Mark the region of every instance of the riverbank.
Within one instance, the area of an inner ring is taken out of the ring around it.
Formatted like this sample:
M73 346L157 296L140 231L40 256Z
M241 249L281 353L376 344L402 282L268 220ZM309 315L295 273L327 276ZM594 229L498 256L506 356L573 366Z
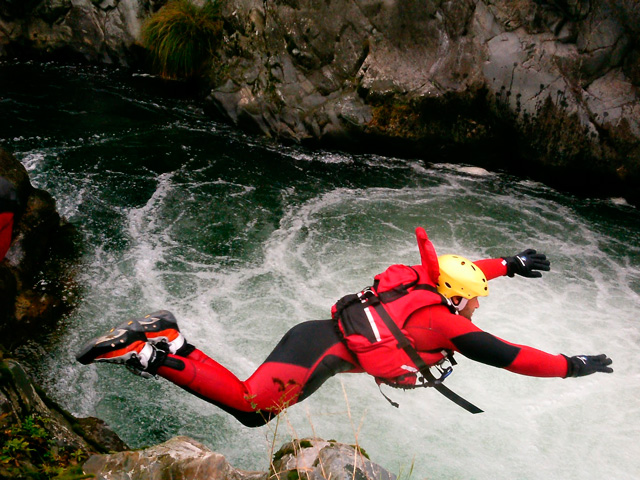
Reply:
M227 0L220 3L224 28L211 70L201 78L210 113L239 128L281 141L422 158L427 161L464 158L466 163L493 170L506 171L583 195L621 197L636 205L640 202L640 53L637 42L640 12L635 1L621 0L563 2L459 0L440 5L424 0L409 3L342 0L322 5L307 0L279 3ZM23 8L5 7L0 14L6 35L0 43L0 56L33 55L42 58L61 57L141 67L147 54L140 48L141 24L167 2L118 1L97 3L85 0L56 6L46 0Z

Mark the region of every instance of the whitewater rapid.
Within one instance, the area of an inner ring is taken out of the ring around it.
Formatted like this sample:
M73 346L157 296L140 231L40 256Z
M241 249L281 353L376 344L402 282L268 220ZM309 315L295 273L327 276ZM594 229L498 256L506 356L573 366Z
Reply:
M421 160L322 151L271 144L210 122L190 103L148 97L104 74L86 74L80 87L64 69L53 72L52 84L68 82L89 92L85 96L57 89L64 112L45 105L38 109L22 94L4 105L22 111L32 124L21 133L16 125L0 142L25 164L34 185L52 192L62 216L79 228L84 246L77 277L82 299L34 372L49 394L75 415L102 417L132 448L155 444L177 435L189 435L226 456L237 468L267 470L272 447L295 437L317 436L361 445L375 462L404 477L442 479L636 479L640 470L637 351L640 340L640 214L621 199L582 199L525 180L464 165L428 164ZM244 379L251 374L290 327L304 320L329 318L329 308L340 297L370 284L372 277L392 263L418 263L414 231L417 226L425 227L439 254L458 253L473 259L512 255L532 246L550 256L553 269L541 279L501 278L494 280L474 319L481 328L507 340L566 355L606 353L613 358L615 374L565 380L522 377L461 358L446 385L486 411L472 416L433 391L385 391L401 408L390 407L368 375L342 375L329 380L318 392L264 428L248 429L217 408L162 380L142 379L115 365L81 366L73 357L84 341L129 318L163 308L174 312L187 339ZM71 115L78 125L61 125Z

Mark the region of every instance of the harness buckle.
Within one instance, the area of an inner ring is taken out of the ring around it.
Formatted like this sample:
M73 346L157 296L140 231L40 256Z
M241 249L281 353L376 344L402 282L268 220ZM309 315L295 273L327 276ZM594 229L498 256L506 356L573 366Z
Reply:
M442 384L447 377L453 373L453 367L454 363L452 358L449 358L449 356L445 356L441 361L431 367L435 368L439 373L439 377L429 382L422 375L421 381L423 386L433 386L437 385ZM448 361L449 364L445 366Z
M361 291L357 294L362 304L367 303L374 306L380 303L380 299L376 294L371 286L368 286Z
M450 365L445 368L444 368L440 366L436 366L436 368L440 373L440 378L437 379L437 383L442 383L453 371L453 369L451 365Z

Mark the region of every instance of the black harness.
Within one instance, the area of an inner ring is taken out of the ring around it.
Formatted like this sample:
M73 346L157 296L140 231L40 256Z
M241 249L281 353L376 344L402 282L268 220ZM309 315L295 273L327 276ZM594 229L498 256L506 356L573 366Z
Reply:
M379 298L372 294L367 300L369 305L373 307L398 342L397 346L405 351L411 360L413 361L422 377L419 384L411 386L400 386L383 380L384 383L396 388L420 388L432 387L447 398L468 411L475 414L484 412L479 408L458 395L443 384L444 379L452 373L452 366L456 364L452 352L448 354L443 361L448 359L452 365L445 367L436 366L442 375L438 378L433 375L429 367L420 356L411 343L392 319L382 305ZM391 400L383 393L389 402L396 407L400 406ZM420 285L424 288L436 290L435 288L428 285Z
M405 351L417 368L421 376L418 380L419 383L412 385L402 385L377 377L377 381L395 388L406 389L424 388L431 387L435 389L451 401L473 414L482 413L482 410L458 395L445 386L443 382L452 372L452 366L456 364L451 351L445 351L445 357L440 364L435 366L440 373L440 377L436 379L429 367L421 357L411 343L391 317L382 304L389 302L409 293L407 288L414 288L428 290L439 294L434 286L424 284L406 286L376 295L372 289L368 288L359 294L346 296L337 304L339 317L341 310L356 302L366 304L375 310L397 342L397 347ZM399 407L398 403L394 402L380 390L382 395L395 407ZM442 303L453 309L449 300L442 296ZM446 367L443 366L445 361L449 361L450 365Z

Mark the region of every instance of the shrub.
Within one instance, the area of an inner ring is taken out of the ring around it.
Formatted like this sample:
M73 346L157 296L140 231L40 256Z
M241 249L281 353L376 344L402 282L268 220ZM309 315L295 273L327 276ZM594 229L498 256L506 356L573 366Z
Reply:
M26 417L22 418L21 422L5 426L0 432L0 478L29 478L34 480L56 478L71 480L89 478L81 472L80 464L88 457L87 452L64 445L59 445L48 430L50 419L38 415L32 414ZM8 417L6 413L0 417Z
M155 67L164 78L190 78L200 75L211 59L218 43L222 29L222 23L218 0L206 0L202 6L198 6L189 0L170 0L166 5L148 19L143 26L142 37L143 44L151 53Z

